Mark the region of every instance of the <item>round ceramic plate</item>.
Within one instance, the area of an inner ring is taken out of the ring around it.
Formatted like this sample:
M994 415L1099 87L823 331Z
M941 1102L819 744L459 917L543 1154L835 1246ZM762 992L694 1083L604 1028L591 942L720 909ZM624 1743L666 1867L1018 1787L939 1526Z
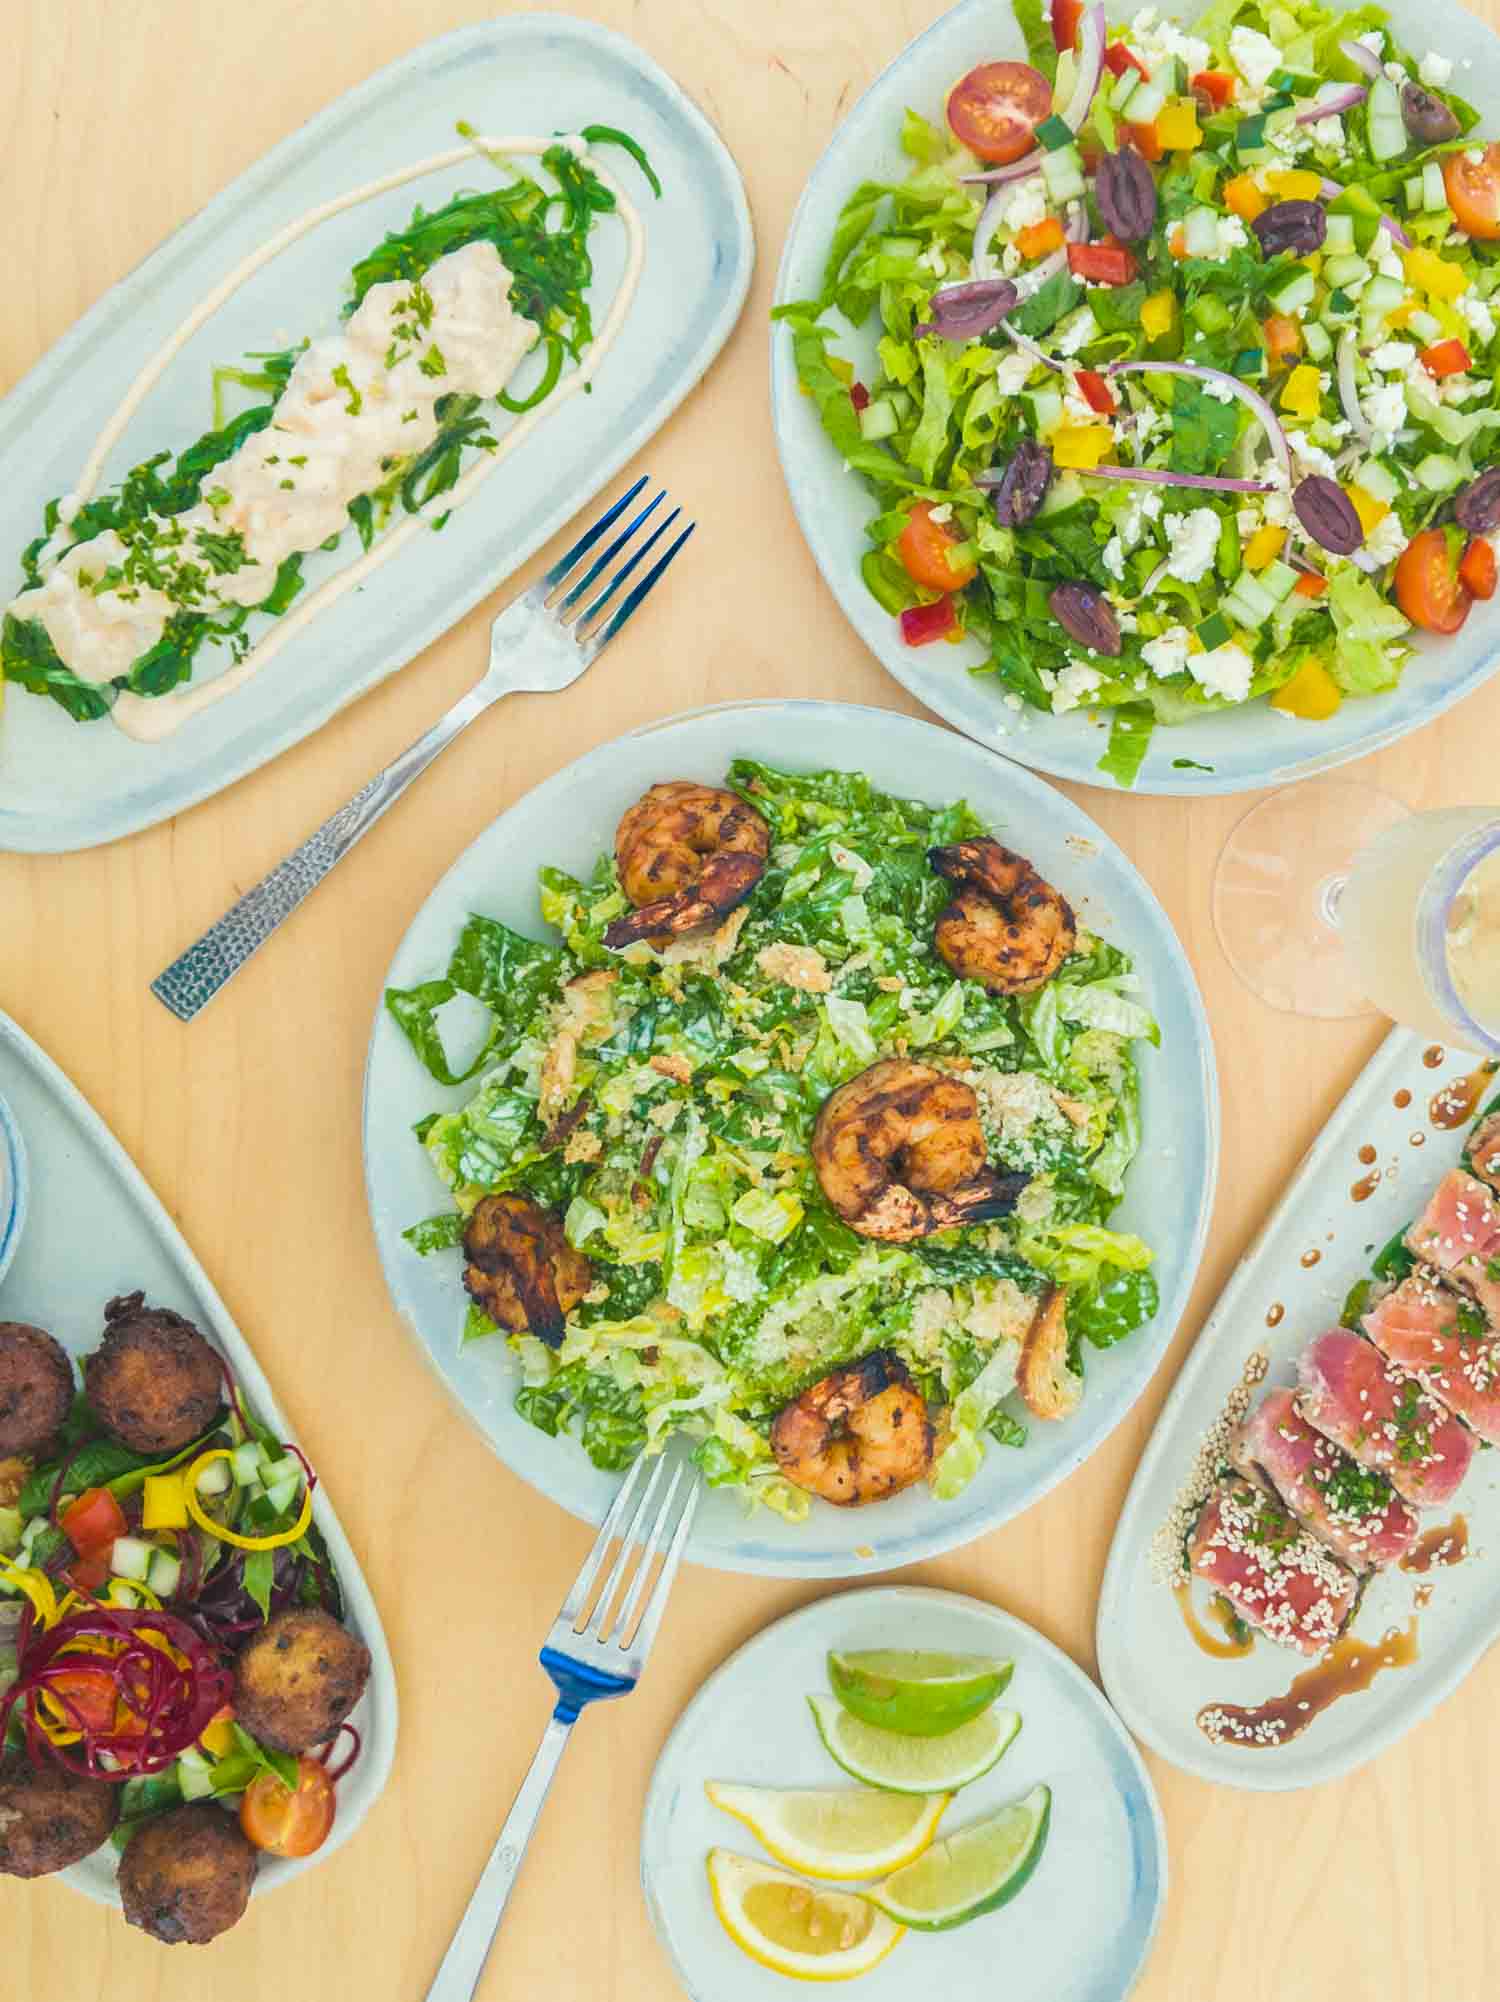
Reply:
M1161 1308L1155 1321L1115 1348L1090 1355L1086 1396L1076 1416L1062 1424L1034 1426L1024 1450L995 1449L959 1498L939 1504L922 1485L874 1508L845 1512L816 1502L806 1521L791 1525L764 1508L752 1517L731 1489L707 1493L697 1515L688 1556L722 1568L806 1577L844 1576L911 1563L966 1542L1022 1510L1080 1465L1123 1417L1160 1361L1185 1304L1204 1241L1217 1163L1217 1085L1208 1027L1192 974L1165 914L1133 867L1092 821L1055 790L946 731L885 711L817 702L772 702L720 707L660 723L599 748L535 790L484 831L434 889L397 950L386 984L406 989L442 972L468 915L485 912L532 936L547 935L537 910L536 870L549 863L584 876L610 848L620 813L654 782L679 776L718 783L737 755L804 770L831 767L864 772L883 789L941 804L962 797L1072 901L1086 925L1131 952L1163 1039L1142 1054L1143 1144L1114 1223L1146 1237L1156 1249ZM516 1368L508 1349L496 1341L461 1344L465 1307L455 1251L421 1257L401 1238L404 1228L450 1204L411 1128L426 1115L460 1105L474 1088L436 1086L383 1006L378 1010L365 1077L364 1136L367 1188L377 1243L394 1301L442 1378L506 1465L579 1517L600 1521L616 1486L570 1439L549 1437L515 1413Z
M864 481L847 473L822 430L814 403L799 391L788 333L777 329L771 340L773 416L784 473L801 528L826 581L852 624L884 667L925 704L978 741L1026 765L1086 784L1108 784L1096 770L1109 727L1079 710L1060 716L1008 709L999 683L969 673L985 656L976 642L911 649L860 580L859 561L869 546L864 526L878 508ZM1499 600L1476 608L1459 635L1444 641L1422 635L1399 688L1384 696L1347 701L1332 720L1311 726L1278 714L1263 702L1156 731L1136 782L1137 792L1185 795L1232 793L1308 776L1374 751L1422 726L1480 686L1500 664ZM817 297L839 208L860 183L903 180L912 164L900 151L899 136L906 106L936 119L955 79L982 61L1023 58L1026 52L1009 7L991 0L964 0L898 55L843 120L805 187L786 239L775 293L782 302ZM1464 95L1483 105L1500 97L1500 39L1453 0L1386 0L1393 31L1415 49L1440 48L1460 64ZM873 362L877 329L868 327L835 343L865 375ZM1163 15L1189 20L1201 7L1168 2ZM1113 0L1111 17L1125 19L1136 7Z
M1140 1754L1092 1681L1059 1649L1009 1613L963 1595L912 1587L866 1589L823 1599L764 1629L711 1676L681 1716L657 1763L645 1805L641 1879L651 1919L685 1990L697 2002L768 2002L791 1991L787 1980L750 1960L725 1933L710 1900L704 1858L714 1845L769 1862L745 1826L709 1804L703 1785L712 1778L775 1787L849 1784L819 1742L805 1696L827 1689L827 1649L911 1645L1013 1658L1016 1671L1000 1702L1023 1716L1021 1733L993 1770L957 1796L943 1819L949 1833L1019 1797L1041 1781L1053 1790L1050 1835L1033 1877L1011 1904L964 1927L936 1935L910 1931L857 1988L862 2002L906 2002L914 1995L1003 1995L1017 2002L1122 2002L1135 1984L1152 1944L1166 1892L1167 1853L1161 1812Z
M26 1213L28 1179L26 1153L18 1125L7 1103L0 1098L0 1280L4 1277L18 1249Z

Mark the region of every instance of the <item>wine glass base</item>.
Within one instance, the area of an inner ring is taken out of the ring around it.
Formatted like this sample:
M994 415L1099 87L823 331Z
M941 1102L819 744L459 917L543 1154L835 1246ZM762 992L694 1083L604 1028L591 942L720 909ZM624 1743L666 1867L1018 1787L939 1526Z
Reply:
M1351 1019L1379 1012L1365 996L1338 933L1337 902L1357 855L1372 839L1411 814L1403 803L1370 784L1321 778L1281 790L1251 809L1234 828L1219 858L1212 886L1212 916L1218 941L1240 980L1265 1003L1286 1013L1321 1019Z

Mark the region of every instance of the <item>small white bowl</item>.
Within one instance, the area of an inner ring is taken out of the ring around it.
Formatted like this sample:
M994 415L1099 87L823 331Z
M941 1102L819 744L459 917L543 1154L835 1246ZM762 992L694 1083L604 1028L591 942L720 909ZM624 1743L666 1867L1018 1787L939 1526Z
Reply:
M0 1281L4 1276L18 1247L26 1216L28 1188L27 1157L19 1126L4 1099L0 1097Z

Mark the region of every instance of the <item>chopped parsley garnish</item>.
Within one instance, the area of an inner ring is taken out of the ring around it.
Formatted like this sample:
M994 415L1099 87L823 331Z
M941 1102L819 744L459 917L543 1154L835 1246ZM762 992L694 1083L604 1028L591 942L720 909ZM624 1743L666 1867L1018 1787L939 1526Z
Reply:
M436 378L447 374L447 364L441 350L436 344L432 344L418 363L419 370L425 377Z
M1458 1306L1455 1318L1455 1327L1461 1342L1482 1341L1487 1336L1488 1327L1483 1315L1477 1307L1467 1302L1462 1302Z
M348 414L352 416L360 415L363 405L363 397L352 381L346 364L340 363L332 369L332 381L347 392L348 398L345 407Z

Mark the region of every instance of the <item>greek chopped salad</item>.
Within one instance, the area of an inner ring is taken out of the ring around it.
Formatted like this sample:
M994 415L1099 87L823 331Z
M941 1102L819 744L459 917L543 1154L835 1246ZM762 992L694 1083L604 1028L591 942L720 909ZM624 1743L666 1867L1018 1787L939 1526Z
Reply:
M515 1407L545 1433L575 1432L596 1466L615 1470L685 1432L708 1479L800 1520L814 1491L836 1501L876 1499L920 1475L945 1499L969 1483L990 1444L1022 1447L1029 1423L1076 1409L1087 1348L1111 1346L1152 1318L1158 1301L1149 1244L1109 1226L1141 1137L1136 1045L1159 1037L1125 952L1081 928L1061 895L991 839L964 803L935 807L885 794L856 772L794 774L740 759L719 789L680 781L655 787L623 818L617 847L583 880L543 866L539 904L553 942L523 937L486 915L467 922L445 973L387 995L387 1007L436 1082L464 1090L415 1129L454 1204L404 1232L415 1253L463 1258L467 1342L506 1335L521 1369ZM1019 964L1021 934L962 872L999 857L1024 891L1034 956ZM645 900L694 831L689 811L720 846L676 899ZM472 1037L476 1002L483 1011L478 1052L453 1055L461 1019ZM877 1421L913 1418L900 1442L869 1443ZM697 927L674 929L674 903ZM854 1465L862 1422L868 1459Z
M1014 710L1097 711L1111 726L1099 769L1124 786L1134 782L1155 728L1258 699L1308 725L1399 683L1418 631L1448 636L1495 590L1500 471L1494 292L1500 285L1500 146L1473 139L1478 117L1448 56L1401 47L1378 6L1336 12L1306 0L1215 0L1186 28L1145 7L1121 26L1077 0L1014 0L1028 61L986 61L955 83L939 122L909 109L901 134L909 177L857 187L840 212L819 297L782 305L800 379L844 463L875 495L862 577L912 647L969 635L989 650L978 669ZM880 330L875 361L859 376L839 345L864 327Z

